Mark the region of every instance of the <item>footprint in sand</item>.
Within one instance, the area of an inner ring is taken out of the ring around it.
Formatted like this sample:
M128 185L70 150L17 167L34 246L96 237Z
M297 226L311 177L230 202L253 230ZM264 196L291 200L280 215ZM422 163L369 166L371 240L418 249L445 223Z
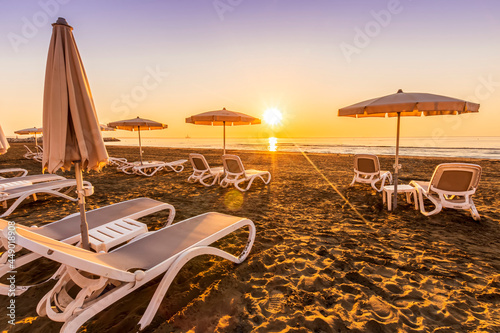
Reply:
M284 303L285 297L283 293L279 291L272 291L269 300L267 308L268 311L272 313L277 313L281 311Z

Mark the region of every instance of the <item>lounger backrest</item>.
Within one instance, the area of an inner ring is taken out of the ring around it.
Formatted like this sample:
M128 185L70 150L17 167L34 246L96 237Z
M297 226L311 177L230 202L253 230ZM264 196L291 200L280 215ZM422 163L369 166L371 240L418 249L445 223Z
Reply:
M377 156L376 155L366 154L358 154L354 156L354 169L364 173L375 173L380 171L380 164Z
M29 153L33 153L27 145L24 145L24 146L27 150Z
M481 174L481 168L479 165L462 163L445 163L437 166L431 179L430 185L435 189L451 192L466 192L477 188Z
M16 228L17 235L16 240L17 244L33 252L37 253L55 261L77 268L81 269L100 276L105 276L112 279L116 279L120 281L135 281L135 275L119 268L113 267L100 259L104 257L105 253L94 253L90 251L43 236L24 228ZM8 238L8 227L3 230L4 237Z
M192 154L189 154L189 158L193 167L196 171L205 171L210 169L208 163L203 155L194 153L190 153Z
M227 154L222 156L224 168L230 173L236 174L240 174L244 173L245 170L241 160L239 156Z

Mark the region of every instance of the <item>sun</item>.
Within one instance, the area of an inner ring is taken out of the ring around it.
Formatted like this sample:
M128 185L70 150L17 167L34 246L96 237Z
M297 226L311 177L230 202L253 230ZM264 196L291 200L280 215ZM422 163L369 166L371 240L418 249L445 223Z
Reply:
M264 122L268 124L268 125L275 126L281 124L281 123L283 116L280 110L279 110L275 108L269 108L264 112L263 117Z

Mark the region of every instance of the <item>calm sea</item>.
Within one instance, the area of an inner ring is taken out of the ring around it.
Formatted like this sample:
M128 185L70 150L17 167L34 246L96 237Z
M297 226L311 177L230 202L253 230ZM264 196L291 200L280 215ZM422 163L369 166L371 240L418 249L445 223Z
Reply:
M233 150L278 151L287 152L330 153L352 154L361 153L370 153L380 155L393 155L395 151L395 138L268 138L264 139L234 138L226 138L226 149ZM400 138L400 155L405 156L467 157L474 158L500 159L500 137L448 137L435 139L429 138ZM142 146L147 147L200 148L222 148L222 138L218 139L211 138L207 139L195 138L147 138L142 138ZM138 146L138 138L119 138L121 142L106 142L107 145Z

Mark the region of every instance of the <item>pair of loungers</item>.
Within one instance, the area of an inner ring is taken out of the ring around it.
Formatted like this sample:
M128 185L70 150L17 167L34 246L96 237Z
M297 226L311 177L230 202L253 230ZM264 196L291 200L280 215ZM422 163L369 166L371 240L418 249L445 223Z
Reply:
M177 173L181 172L184 168L183 164L188 160L179 160L171 162L155 161L133 162L129 162L124 158L120 158L110 157L109 159L110 165L113 165L117 167L117 170L127 174L133 174L151 177L158 172L162 170L173 171Z
M223 167L210 167L204 156L200 154L190 154L189 156L193 169L193 174L188 178L188 182L194 183L199 182L205 186L212 186L217 182L224 188L232 185L240 191L247 191L250 187L255 179L261 179L265 184L269 184L271 177L271 172L251 169L245 169L239 156L226 154L222 156ZM240 186L247 182L246 186Z
M481 167L475 164L461 163L444 163L437 166L432 176L430 181L411 181L410 185L414 186L419 196L419 206L421 213L427 216L433 215L438 213L444 208L449 208L469 211L475 220L479 220L480 216L471 197L477 190L481 175ZM373 188L379 192L383 190L386 179L392 184L392 176L390 172L381 170L379 161L377 156L368 154L359 154L355 155L354 166L354 177L350 185L352 185L357 182L364 183L369 183ZM424 198L428 199L436 207L430 211L426 211L424 204ZM381 183L380 188L375 185L380 181Z
M73 198L69 194L77 185L75 179L69 179L53 174L42 174L38 175L33 175L18 177L0 179L0 202L6 211L0 215L1 218L9 215L27 198L31 196L37 201L37 194L47 194L62 197L71 201L77 201L77 198ZM93 186L88 181L84 181L83 183L85 195L91 195L93 192ZM8 200L15 200L7 210L7 204Z
M139 323L141 330L152 321L173 279L186 262L195 257L207 254L216 255L236 263L244 262L251 249L256 235L255 226L251 220L213 212L207 213L173 224L175 209L171 205L147 198L139 198L87 212L87 220L91 229L113 222L127 223L138 222L133 220L161 210L170 210L169 216L164 227L156 231L143 233L129 242L110 251L97 253L71 245L80 240L79 233L80 218L78 214L71 215L61 220L39 228L22 226L0 219L0 236L4 249L11 249L8 242L15 234L17 251L24 249L31 251L15 260L16 268L32 262L42 256L62 264L51 279L58 279L57 284L38 302L37 311L39 315L48 317L55 321L64 322L61 332L76 332L81 325L107 307L159 276L164 275ZM231 233L248 225L249 232L248 239L240 255L236 256L210 245ZM10 255L8 250L0 258L0 275L6 275L12 268L9 261ZM5 295L12 291L19 295L30 287L17 286L14 292L8 285L1 285L0 293Z

